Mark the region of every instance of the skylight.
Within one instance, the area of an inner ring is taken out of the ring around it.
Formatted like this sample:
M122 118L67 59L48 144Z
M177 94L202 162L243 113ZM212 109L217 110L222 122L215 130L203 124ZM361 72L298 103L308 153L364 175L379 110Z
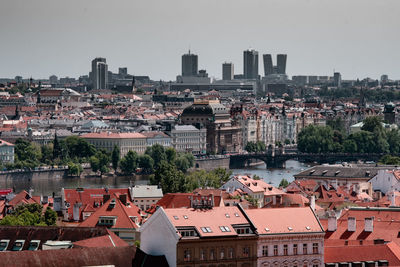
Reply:
M288 229L290 231L294 230L293 229L293 228L289 226Z
M227 226L219 226L220 230L223 232L231 232L230 228Z
M230 218L230 215L227 213L225 214L226 218Z
M212 233L212 231L210 227L201 227L202 232L205 233Z
M265 231L268 232L271 230L269 228L265 228Z
M309 230L312 228L310 226L306 226L306 229Z
M172 217L176 220L179 220L178 216L174 216Z
M239 214L238 213L234 213L235 216L238 217L239 217Z
M188 216L184 215L183 216L184 219L188 219Z

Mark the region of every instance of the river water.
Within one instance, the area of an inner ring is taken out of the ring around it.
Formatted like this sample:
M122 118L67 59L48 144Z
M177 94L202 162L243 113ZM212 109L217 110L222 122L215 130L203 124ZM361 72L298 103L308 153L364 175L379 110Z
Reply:
M75 177L69 178L54 177L50 179L46 178L36 178L31 180L22 178L2 179L0 181L0 189L7 188L13 188L17 191L33 189L34 191L34 195L52 195L53 191L57 196L59 193L61 188L76 188L80 187L85 188L100 188L104 187L113 188L121 188L131 186L137 184L148 184L148 177L144 176L118 176L116 177L103 177L79 178ZM290 182L294 180L293 175L308 167L307 165L296 161L290 160L286 162L286 169L266 169L265 164L260 165L243 169L231 169L234 174L242 174L257 175L264 179L264 181L278 187L281 180L284 178Z

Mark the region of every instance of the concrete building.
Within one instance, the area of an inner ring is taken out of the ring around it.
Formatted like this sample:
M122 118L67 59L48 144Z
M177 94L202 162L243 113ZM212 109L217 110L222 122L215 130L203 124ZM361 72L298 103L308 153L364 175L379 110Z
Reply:
M225 80L232 80L234 77L234 67L233 63L230 63L226 62L222 64L222 79Z
M189 49L189 51L188 54L186 54L182 55L182 75L183 77L192 76L197 76L198 72L198 56L194 54L191 54Z
M278 54L277 57L277 74L286 74L286 67L287 55L285 54Z
M94 90L103 89L107 89L108 79L108 66L106 63L106 59L104 58L95 58L92 62L92 68L89 76L92 82L92 89Z
M206 136L207 132L205 128L198 129L192 125L176 125L170 132L171 139L171 143L177 152L185 152L183 153L189 152L193 154L206 154Z
M258 52L253 49L251 50L245 50L243 53L243 58L244 56L243 62L244 70L243 75L244 73L244 79L257 79L259 74L258 69Z
M130 150L135 151L140 154L142 154L145 152L147 145L147 138L143 134L137 133L119 133L103 132L98 133L90 133L82 135L81 137L87 140L91 144L92 144L98 149L104 149L110 152L112 151L115 145L119 147L121 157L125 156Z
M0 163L6 164L7 163L14 163L14 144L10 143L0 139Z

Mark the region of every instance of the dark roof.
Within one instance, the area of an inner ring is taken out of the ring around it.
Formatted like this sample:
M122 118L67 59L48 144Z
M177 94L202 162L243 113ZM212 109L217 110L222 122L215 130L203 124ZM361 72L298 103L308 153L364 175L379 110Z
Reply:
M112 265L119 267L132 266L136 251L136 247L132 246L127 247L103 248L90 248L68 249L49 250L27 251L1 253L0 258L0 266L39 267L61 267L84 266L97 266Z
M315 166L299 173L294 175L295 178L304 178L309 179L325 177L337 179L344 178L355 178L368 180L372 178L377 175L378 170L391 168L387 166L380 166L360 164L359 165L355 164L351 164L343 166L344 165L321 165Z
M41 249L43 243L49 240L58 241L69 241L74 242L85 239L107 235L109 235L107 228L99 227L68 227L46 226L0 226L0 240L3 239L10 240L7 250L11 250L16 240L25 240L25 242L22 250L28 249L31 240L40 240L39 250Z

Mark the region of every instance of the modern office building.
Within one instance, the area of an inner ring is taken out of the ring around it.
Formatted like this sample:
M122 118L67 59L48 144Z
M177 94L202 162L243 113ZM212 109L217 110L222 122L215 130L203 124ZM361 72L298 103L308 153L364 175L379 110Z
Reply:
M192 76L197 76L198 72L198 56L194 54L191 54L189 49L189 51L188 54L186 54L182 55L182 75L183 77Z
M285 54L278 54L277 57L277 74L286 74L286 67L287 55Z
M225 80L232 80L234 77L234 67L233 63L224 62L222 66L222 79Z
M273 65L272 58L271 54L265 54L263 55L264 67L264 75L267 76L273 74L274 74L274 70Z
M258 77L258 52L253 49L251 50L245 50L243 54L244 58L243 65L244 63L244 78L247 79L257 79Z
M92 69L90 75L89 75L92 82L92 89L96 90L99 89L107 89L108 79L108 66L106 63L106 59L104 58L95 58L92 62Z

